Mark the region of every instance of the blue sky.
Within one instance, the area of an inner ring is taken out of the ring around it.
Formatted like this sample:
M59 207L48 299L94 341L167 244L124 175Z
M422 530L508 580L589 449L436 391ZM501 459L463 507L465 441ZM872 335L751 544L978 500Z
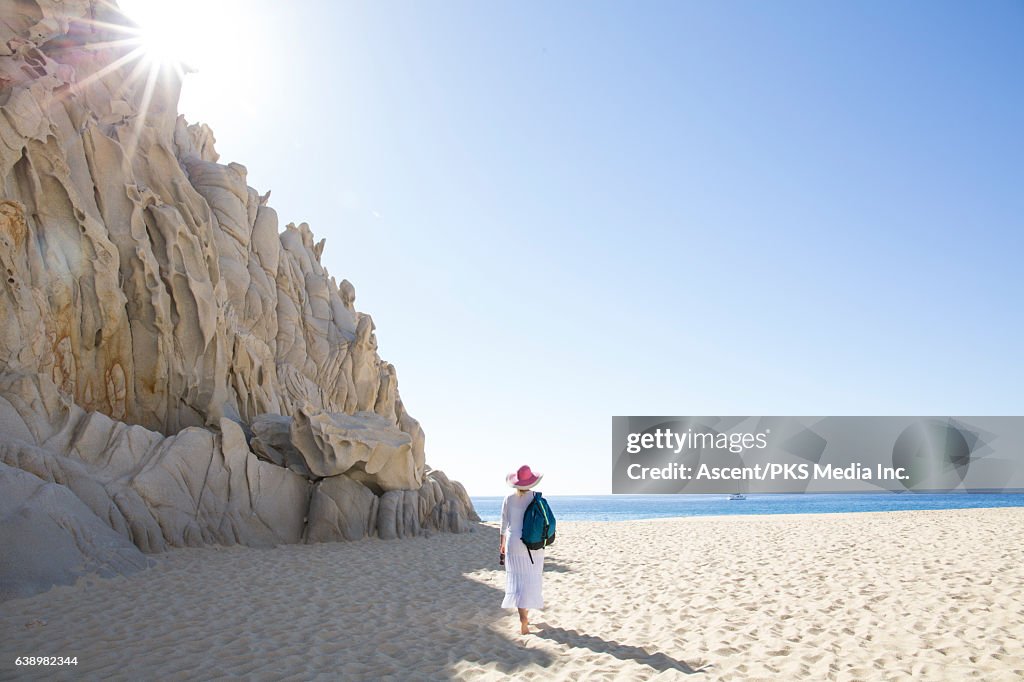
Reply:
M184 87L181 112L214 128L223 162L238 161L286 222L306 221L328 243L322 260L332 274L355 283L358 307L376 320L382 356L397 365L402 398L426 429L428 462L465 483L472 495L502 494L504 473L525 462L545 472L547 494L609 493L612 414L1024 414L1021 315L1024 188L1024 4L1017 2L558 3L371 2L210 2L196 8L221 8L187 43L214 46Z

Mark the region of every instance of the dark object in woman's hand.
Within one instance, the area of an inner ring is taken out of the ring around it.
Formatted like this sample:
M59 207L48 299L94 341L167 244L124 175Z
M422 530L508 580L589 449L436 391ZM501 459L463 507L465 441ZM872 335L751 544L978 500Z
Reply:
M506 565L505 564L505 554L503 553L499 553L499 564L502 566Z

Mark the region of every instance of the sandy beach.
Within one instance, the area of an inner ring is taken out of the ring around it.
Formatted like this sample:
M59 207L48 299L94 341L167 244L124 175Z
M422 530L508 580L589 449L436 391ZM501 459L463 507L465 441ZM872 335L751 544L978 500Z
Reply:
M130 578L92 579L0 605L0 679L205 679L237 676L265 680L348 679L830 679L842 680L953 679L1012 680L1024 676L1024 508L848 514L724 517L618 522L565 522L546 565L545 611L534 614L534 634L521 637L512 611L500 611L504 577L497 564L495 524L479 524L475 533L405 540L282 546L273 549L229 548L178 549L153 557L157 566ZM15 656L78 656L78 667L14 667Z

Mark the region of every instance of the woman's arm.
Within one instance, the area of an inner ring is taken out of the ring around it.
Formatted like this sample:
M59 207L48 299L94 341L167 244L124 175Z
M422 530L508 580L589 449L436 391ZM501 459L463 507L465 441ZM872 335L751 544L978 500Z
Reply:
M509 526L508 496L503 501L501 516L500 531L499 550L500 554L505 552L505 534Z

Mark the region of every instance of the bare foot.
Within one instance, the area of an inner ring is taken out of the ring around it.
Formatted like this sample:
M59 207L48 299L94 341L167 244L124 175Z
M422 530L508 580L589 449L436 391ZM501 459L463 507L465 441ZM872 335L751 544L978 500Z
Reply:
M528 622L522 620L521 625L521 635L525 635L529 634L529 626Z

